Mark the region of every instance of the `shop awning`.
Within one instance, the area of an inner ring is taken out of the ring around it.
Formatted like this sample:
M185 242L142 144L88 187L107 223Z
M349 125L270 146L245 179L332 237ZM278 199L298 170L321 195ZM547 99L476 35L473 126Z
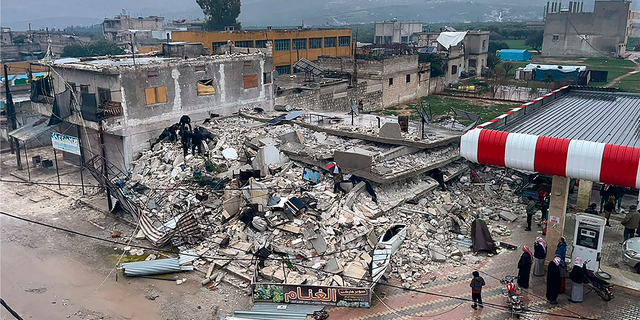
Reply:
M53 128L53 126L48 126L49 117L41 117L15 130L11 131L8 135L21 141L28 141L36 138L45 132Z

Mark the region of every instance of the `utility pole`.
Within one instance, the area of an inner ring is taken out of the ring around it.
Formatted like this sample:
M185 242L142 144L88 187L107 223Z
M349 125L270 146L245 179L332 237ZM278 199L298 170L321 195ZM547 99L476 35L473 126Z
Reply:
M98 124L99 138L100 136L101 151L103 171L104 177L106 182L105 187L107 198L108 205L109 209L107 210L111 211L112 207L112 204L110 191L109 186L110 182L109 182L107 162L105 149L103 128L102 121L101 119Z
M353 51L354 68L353 72L352 81L352 85L353 87L357 87L357 77L358 79L357 70L357 62L356 53L357 47L358 27L356 30L356 34L355 41L352 41Z
M4 76L5 88L6 100L7 116L11 122L12 130L17 129L17 124L15 112L15 108L13 102L9 84L8 75L8 68L7 64L4 64ZM14 138L13 139L9 138L12 153L16 154L17 165L19 170L22 170L21 158L20 153L20 147L18 139ZM14 142L15 144L15 152L14 149Z

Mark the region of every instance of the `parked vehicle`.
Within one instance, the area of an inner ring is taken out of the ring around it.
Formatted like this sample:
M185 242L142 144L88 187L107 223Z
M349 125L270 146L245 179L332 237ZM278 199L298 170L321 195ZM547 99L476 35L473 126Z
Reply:
M507 276L503 279L499 281L507 287L501 291L506 299L507 304L510 309L511 315L517 319L526 311L526 307L523 301L517 286L514 282L519 278L516 276Z
M392 257L397 251L402 243L405 239L407 234L407 225L401 224L397 224L389 228L381 237L377 246L373 253L371 267L372 282L374 286L383 275L387 268L390 262Z
M636 237L628 239L624 242L622 247L623 259L624 262L631 267L634 268L636 273L640 274L640 237Z
M585 261L583 266L586 271L586 278L585 285L589 288L596 292L604 301L609 301L614 298L613 289L614 286L606 281L598 277L593 271L586 269L586 266L590 260Z

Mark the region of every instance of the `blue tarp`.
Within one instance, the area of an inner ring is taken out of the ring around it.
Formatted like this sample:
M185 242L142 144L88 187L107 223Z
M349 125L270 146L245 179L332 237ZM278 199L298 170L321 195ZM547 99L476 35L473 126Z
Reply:
M501 60L508 61L527 61L531 59L531 55L530 54L527 50L521 49L520 50L516 49L502 49L497 52L497 53Z

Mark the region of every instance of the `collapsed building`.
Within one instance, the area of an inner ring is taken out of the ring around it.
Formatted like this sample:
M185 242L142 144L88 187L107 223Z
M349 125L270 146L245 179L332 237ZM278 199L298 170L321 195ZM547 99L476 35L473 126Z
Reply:
M452 264L481 259L469 256L471 223L477 218L514 221L524 210L506 182L518 183L520 178L504 176L498 190L488 183L474 192L468 165L460 160L457 148L459 134L428 124L424 134L416 122L403 127L393 119L385 118L379 127L365 116L358 116L358 125L348 125L350 117L347 113L293 112L282 114L245 109L237 116L210 119L198 126L209 135L202 155L183 155L177 142L160 142L133 161L130 174L111 177L116 192L125 196L119 198L151 221L157 230L171 231L174 246L199 258L192 259L196 269L207 270L205 283L225 273L234 276L228 281L239 287L253 286L253 300L299 303L303 300L293 294L282 295L303 285L303 292L324 293L337 291L337 299L322 300L328 296L320 294L320 304L368 308L372 289L384 273L401 281L405 287L419 288L430 281L433 272L444 263ZM182 230L180 220L187 216L197 223L197 232ZM505 228L496 226L491 231L497 235L509 233Z

